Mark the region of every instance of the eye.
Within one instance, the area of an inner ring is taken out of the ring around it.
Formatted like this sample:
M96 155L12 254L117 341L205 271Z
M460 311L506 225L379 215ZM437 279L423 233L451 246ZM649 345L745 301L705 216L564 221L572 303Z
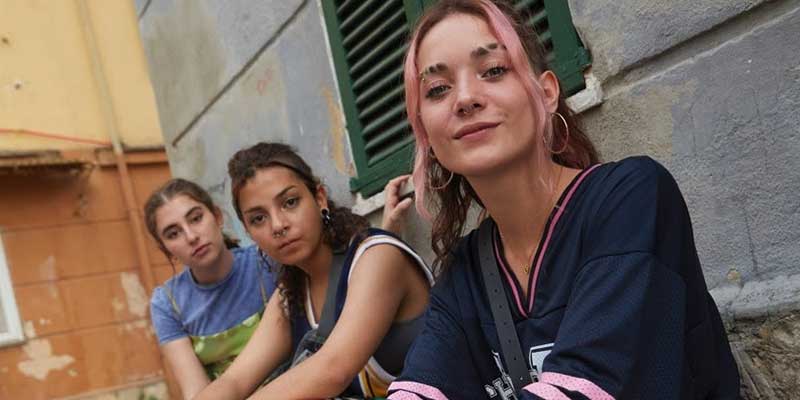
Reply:
M189 222L194 224L197 223L201 222L203 218L203 214L201 213L190 215Z
M164 238L167 240L173 240L177 238L179 234L179 230L177 229L170 229L172 230L168 230L164 235Z
M251 216L248 220L248 224L252 226L258 226L262 224L266 221L267 217L265 214L256 214Z
M442 84L430 88L426 93L426 98L438 98L445 94L449 88L449 86Z
M300 199L297 197L291 197L287 199L286 199L284 203L284 207L288 209L291 209L295 207L299 204Z
M485 71L482 75L483 78L487 78L490 79L499 77L505 74L508 70L508 68L504 66L493 66L495 67L491 67Z

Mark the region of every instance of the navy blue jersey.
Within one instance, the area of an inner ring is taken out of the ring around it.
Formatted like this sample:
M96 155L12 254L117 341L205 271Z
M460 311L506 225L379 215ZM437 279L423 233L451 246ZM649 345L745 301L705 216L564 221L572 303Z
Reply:
M708 292L696 252L688 210L673 177L651 158L638 157L592 167L580 173L562 194L546 226L529 275L527 298L503 257L502 243L495 235L495 251L515 326L534 383L520 390L522 399L738 399L739 376L717 308ZM478 234L473 230L454 250L453 262L433 290L425 327L408 354L402 375L390 386L390 399L516 399L503 359L478 260Z

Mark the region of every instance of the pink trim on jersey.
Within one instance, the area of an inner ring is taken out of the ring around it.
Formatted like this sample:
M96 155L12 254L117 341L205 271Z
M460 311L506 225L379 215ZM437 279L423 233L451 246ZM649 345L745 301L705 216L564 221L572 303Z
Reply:
M392 394L387 398L390 400L422 400L422 398L415 394L410 392L404 391L399 391Z
M541 377L541 381L556 386L561 387L567 390L578 392L591 400L614 400L614 397L595 384L588 380L563 374L551 372L544 372Z
M514 282L513 278L510 274L508 266L504 263L502 258L499 253L497 243L494 236L493 239L493 247L496 259L507 279L512 290L519 311L522 316L528 316L524 309L521 298L517 290L517 286Z
M570 400L565 394L555 387L543 382L537 382L528 385L523 388L523 390L527 391L541 398L548 400Z
M401 390L409 392L416 393L434 400L448 400L446 396L438 389L432 386L410 381L395 381L389 386L389 391L397 390ZM395 398L390 396L393 400Z
M581 175L569 191L550 224L548 232L541 250L537 259L534 271L533 280L529 289L529 299L528 312L532 312L535 294L536 285L540 269L542 262L556 225L573 195L586 176L601 164L597 164L583 171Z

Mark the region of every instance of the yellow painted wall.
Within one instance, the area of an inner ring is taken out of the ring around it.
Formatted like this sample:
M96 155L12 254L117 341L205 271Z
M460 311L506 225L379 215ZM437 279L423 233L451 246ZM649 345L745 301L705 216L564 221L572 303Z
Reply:
M17 133L5 134L4 130L28 130L106 142L110 141L109 130L115 127L127 147L149 147L163 145L154 94L150 83L145 55L139 37L135 3L131 0L0 0L0 152L20 152L85 148L87 144ZM104 97L100 84L104 78L107 85L109 97ZM93 60L99 60L99 70Z

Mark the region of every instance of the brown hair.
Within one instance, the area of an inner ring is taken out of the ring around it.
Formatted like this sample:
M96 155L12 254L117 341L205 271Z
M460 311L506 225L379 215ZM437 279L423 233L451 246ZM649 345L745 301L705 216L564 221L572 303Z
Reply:
M474 190L463 176L453 173L451 182L447 183L452 173L430 156L430 146L425 129L418 117L419 97L419 72L416 63L417 50L421 41L432 28L449 16L456 14L464 14L477 17L485 21L501 43L508 48L511 60L517 71L531 70L538 75L548 70L544 49L534 30L524 24L522 15L510 4L504 1L476 0L441 0L427 9L419 20L412 34L404 66L404 77L407 113L416 137L416 151L414 171L414 182L417 195L417 209L424 215L430 216L426 208L425 195L433 194L435 209L432 230L431 245L436 255L434 265L440 268L448 265L448 254L454 248L462 233L468 210L473 202L484 207ZM557 122L543 120L538 124L544 127L542 139L549 143L549 149L544 150L555 163L572 168L585 168L600 161L598 155L591 141L581 128L574 113L567 105L562 91L556 111L563 116L566 125L557 117L550 117ZM536 83L526 74L519 72L520 77L531 99L535 103ZM434 188L444 187L440 190L429 190Z
M258 170L274 166L279 166L289 169L297 175L313 195L321 183L313 173L309 165L287 144L262 142L253 146L236 152L228 163L228 172L232 182L232 191L233 205L239 219L244 223L243 215L239 205L239 194L242 189ZM329 197L327 200L331 218L331 223L324 226L323 237L324 242L335 250L344 250L353 238L369 228L369 223L365 217L354 214L351 210L345 207L338 207ZM287 315L304 312L305 291L302 290L306 274L299 268L291 265L283 265L277 272L277 282L284 309Z
M175 178L168 181L154 191L149 197L144 206L144 216L146 225L150 234L157 243L161 251L170 259L172 255L166 248L158 233L156 214L157 210L172 199L180 195L184 195L205 206L212 213L218 210L210 196L204 189L195 183L181 178ZM231 238L223 231L223 235L224 243L228 249L238 247L238 240Z

